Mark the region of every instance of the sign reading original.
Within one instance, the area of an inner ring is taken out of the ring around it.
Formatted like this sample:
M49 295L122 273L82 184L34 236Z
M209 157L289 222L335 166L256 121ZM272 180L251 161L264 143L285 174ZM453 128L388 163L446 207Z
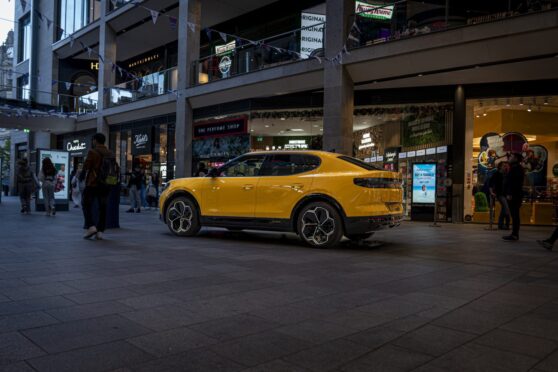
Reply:
M323 48L324 28L324 23L326 20L326 16L321 14L307 13L303 12L301 15L301 23L300 46L301 58L308 58L314 50Z

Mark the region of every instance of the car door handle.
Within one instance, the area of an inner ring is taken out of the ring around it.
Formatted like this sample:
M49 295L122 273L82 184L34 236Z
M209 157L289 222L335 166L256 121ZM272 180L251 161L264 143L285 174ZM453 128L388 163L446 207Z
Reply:
M250 184L245 184L247 185L243 185L242 189L246 191L252 190L254 187L254 185Z
M299 190L303 189L304 185L302 184L293 184L292 186L291 184L291 189L295 190Z

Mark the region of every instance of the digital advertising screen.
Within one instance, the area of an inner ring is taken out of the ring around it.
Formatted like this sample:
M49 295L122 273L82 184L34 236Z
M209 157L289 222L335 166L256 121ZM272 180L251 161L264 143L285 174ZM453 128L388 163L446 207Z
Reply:
M436 192L436 163L419 163L417 164L413 164L413 179L412 202L415 204L435 204Z
M70 155L68 151L50 150L41 150L39 152L39 157L37 167L37 175L38 177L43 158L50 158L56 168L56 172L54 190L55 191L54 195L56 200L68 200L69 174L69 167ZM44 200L41 188L39 190L39 200Z

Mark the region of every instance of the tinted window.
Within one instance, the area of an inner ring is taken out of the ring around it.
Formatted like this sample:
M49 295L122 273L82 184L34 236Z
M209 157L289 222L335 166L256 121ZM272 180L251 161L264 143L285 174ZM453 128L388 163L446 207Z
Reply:
M381 170L381 168L379 168L369 163L364 162L358 159L347 156L339 156L338 158L345 161L358 166L366 170L372 171L373 170Z
M275 154L270 156L261 175L270 176L284 176L297 174L307 172L317 168L320 164L320 160L317 156L302 154Z
M244 156L234 159L219 169L219 173L221 177L252 177L259 176L265 157L265 155L247 155L249 156Z

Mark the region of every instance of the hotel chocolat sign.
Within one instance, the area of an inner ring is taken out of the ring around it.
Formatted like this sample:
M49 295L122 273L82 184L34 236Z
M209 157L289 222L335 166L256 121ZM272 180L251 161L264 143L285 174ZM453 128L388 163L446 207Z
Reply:
M194 127L194 138L203 138L214 137L231 136L246 133L246 117L239 117L237 118L231 118L218 121L211 122L207 122L199 124Z
M72 137L64 139L64 145L63 149L69 152L73 156L85 156L89 149L89 141L86 137L82 137L74 138L76 137Z
M132 131L132 155L146 155L151 154L152 134L152 127L147 127L145 128L137 128Z

